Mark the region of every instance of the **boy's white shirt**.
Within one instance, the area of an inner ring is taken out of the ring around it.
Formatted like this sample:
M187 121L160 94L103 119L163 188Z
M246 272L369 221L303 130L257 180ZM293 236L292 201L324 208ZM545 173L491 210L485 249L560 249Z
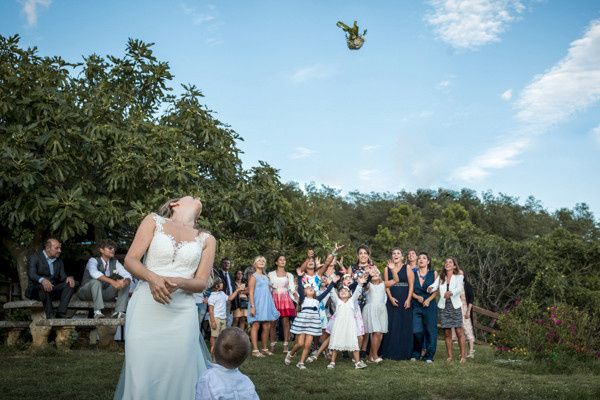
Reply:
M196 386L196 400L258 400L259 397L251 380L237 369L228 369L218 364L212 364L212 366L201 375Z
M214 314L215 318L223 319L227 319L226 308L227 300L228 296L222 291L212 292L208 299L208 306L212 305L214 308Z

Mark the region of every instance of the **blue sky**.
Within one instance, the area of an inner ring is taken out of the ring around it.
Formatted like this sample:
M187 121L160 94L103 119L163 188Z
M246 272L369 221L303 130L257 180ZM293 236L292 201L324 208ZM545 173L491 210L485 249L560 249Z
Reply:
M532 194L551 210L586 201L598 218L600 211L600 1L461 0L407 1L115 1L7 0L0 2L0 35L21 34L23 46L37 46L43 55L59 55L74 62L91 53L122 55L128 37L155 43L156 56L169 62L177 83L194 83L205 93L206 104L245 139L240 145L245 168L264 160L279 168L284 181L313 182L349 191L395 191L439 187L499 192L525 199ZM364 48L353 52L346 48L343 32L334 25L338 19L350 23L355 19L368 31Z

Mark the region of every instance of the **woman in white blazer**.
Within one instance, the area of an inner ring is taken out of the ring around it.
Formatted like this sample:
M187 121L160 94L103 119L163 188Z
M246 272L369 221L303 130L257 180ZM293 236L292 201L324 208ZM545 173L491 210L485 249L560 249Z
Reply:
M438 308L440 311L440 322L441 326L444 330L447 355L447 362L453 361L452 342L452 328L454 328L458 337L461 357L460 358L461 363L465 362L466 350L465 337L463 327L462 307L461 295L464 290L464 278L459 269L456 261L452 258L446 258L444 264L444 268L439 275L438 279L428 288L432 292L439 289L439 295Z

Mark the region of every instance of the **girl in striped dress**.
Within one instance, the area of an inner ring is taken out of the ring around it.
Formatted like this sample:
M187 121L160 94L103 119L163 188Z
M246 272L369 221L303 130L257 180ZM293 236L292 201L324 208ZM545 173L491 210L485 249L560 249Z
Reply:
M336 275L325 291L316 296L316 292L312 285L305 279L299 279L298 289L299 299L301 306L300 311L293 322L290 332L296 335L296 341L291 351L287 353L284 361L286 365L290 365L292 359L298 350L303 349L300 360L296 366L300 369L306 369L304 363L312 345L313 337L319 337L321 334L321 324L319 312L319 304L331 291L340 278Z

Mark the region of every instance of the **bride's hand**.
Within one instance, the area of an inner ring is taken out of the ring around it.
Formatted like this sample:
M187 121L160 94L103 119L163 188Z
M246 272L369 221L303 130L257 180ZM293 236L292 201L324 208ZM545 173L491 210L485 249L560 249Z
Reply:
M148 281L150 288L151 293L155 301L156 301L162 304L168 304L171 298L170 295L170 291L167 287L167 279L164 277L158 275L154 275L152 279Z
M182 282L182 278L166 278L165 281L165 285L170 294L171 293L172 293L178 289L179 289Z

